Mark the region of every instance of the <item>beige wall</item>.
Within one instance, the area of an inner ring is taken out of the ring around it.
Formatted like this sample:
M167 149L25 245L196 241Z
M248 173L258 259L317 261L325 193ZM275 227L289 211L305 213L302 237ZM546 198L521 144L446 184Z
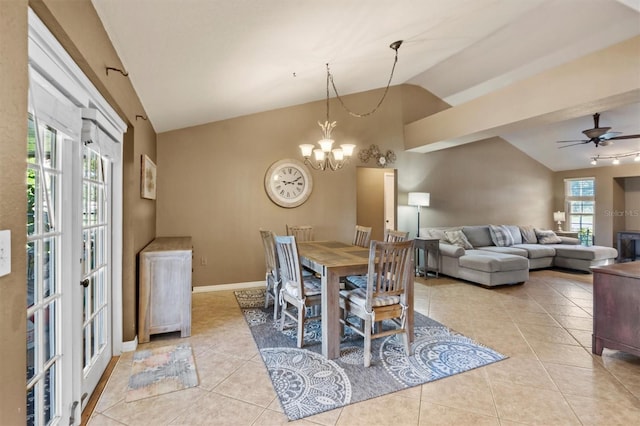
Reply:
M554 209L559 210L564 209L564 179L571 178L593 177L596 181L596 196L595 233L594 238L595 244L616 247L616 233L626 228L625 217L617 215L613 212L640 208L640 205L625 205L625 194L623 178L636 177L640 176L640 166L636 163L632 162L613 166L588 168L570 171L558 172L554 174Z
M0 423L11 425L24 424L26 405L25 397L26 347L26 258L25 254L26 240L25 232L26 222L26 196L25 175L26 171L27 105L27 1L0 1L0 67L0 230L11 230L11 273L0 278L0 342L2 357L0 368Z
M324 101L312 103L164 133L158 135L158 194L157 235L191 235L195 244L193 286L203 286L262 280L264 275L264 260L258 229L263 228L284 234L286 224L312 224L317 238L351 241L356 215L355 166L368 166L356 159L347 168L337 172L313 172L314 190L306 204L294 209L280 208L270 201L264 191L264 174L272 163L283 158L300 158L297 144L316 141L320 135L316 121L324 116ZM393 149L398 159L390 166L397 168L399 201L398 228L416 233L415 208L406 207L406 193L410 191L431 192L432 206L423 210L422 222L424 226L493 223L533 224L539 226L552 226L552 172L501 139L496 138L462 147L426 154L403 152L403 123L415 120L418 114L426 115L447 107L443 102L417 86L398 86L392 88L385 103L374 116L364 119L351 118L332 101L331 119L339 121L333 135L338 142L354 142L360 150L376 143L382 150ZM345 97L345 102L351 109L361 111L374 104L382 91L375 91Z
M622 216L624 219L624 229L629 230L640 230L640 176L635 177L629 177L624 179L625 200L624 205L624 209L622 209ZM640 170L638 170L638 174L640 175Z

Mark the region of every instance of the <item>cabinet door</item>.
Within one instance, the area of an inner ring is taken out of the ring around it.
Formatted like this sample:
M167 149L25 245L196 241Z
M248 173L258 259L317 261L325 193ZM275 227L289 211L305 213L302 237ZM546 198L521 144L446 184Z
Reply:
M150 262L150 275L149 328L151 333L159 333L178 330L181 328L182 320L182 312L184 288L184 269L185 265L184 256L160 256L152 258Z

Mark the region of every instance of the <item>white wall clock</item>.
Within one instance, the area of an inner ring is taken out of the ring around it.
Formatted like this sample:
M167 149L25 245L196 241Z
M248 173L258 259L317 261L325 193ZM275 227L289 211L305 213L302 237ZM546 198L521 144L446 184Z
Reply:
M307 167L299 161L294 159L283 159L272 164L267 171L265 175L265 190L270 199L276 204L282 207L289 208L294 208L304 203L309 197L313 188L313 184L312 177Z

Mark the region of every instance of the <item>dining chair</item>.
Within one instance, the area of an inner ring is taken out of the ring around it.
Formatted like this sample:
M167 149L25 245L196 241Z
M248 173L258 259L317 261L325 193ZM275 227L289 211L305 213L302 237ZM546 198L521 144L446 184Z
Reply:
M353 240L352 245L367 248L369 247L370 239L372 228L358 225L355 225L355 232Z
M370 246L366 287L352 290L344 290L340 292L341 326L344 335L344 326L350 327L358 334L364 337L364 366L369 367L371 363L371 340L382 337L397 334L403 334L403 343L408 357L411 353L407 328L407 317L409 306L408 291L413 284L414 276L414 244L412 240L400 242L388 242L372 241ZM378 327L374 328L374 323L379 323Z
M400 231L396 230L386 229L384 231L384 241L387 242L395 242L404 241L408 240L409 232Z
M313 226L309 225L286 225L286 234L290 236L296 236L296 241L300 242L307 241L313 241L314 237L314 231Z
M266 281L265 304L265 308L268 308L270 299L273 299L274 321L278 319L279 303L279 292L281 282L277 257L275 248L274 233L269 230L262 230L261 228L260 232L264 249L266 272L265 281Z
M344 278L345 288L350 289L361 288L365 288L367 281L367 275L352 275ZM409 232L400 231L396 230L384 229L384 242L396 242L407 241L409 234Z
M280 303L281 307L280 330L284 329L286 316L297 323L297 347L301 349L303 345L305 324L308 320L320 318L320 309L309 309L311 315L307 315L307 308L321 306L321 280L314 276L303 277L295 236L275 236L275 242L280 268L280 275L282 282L282 286L280 290Z

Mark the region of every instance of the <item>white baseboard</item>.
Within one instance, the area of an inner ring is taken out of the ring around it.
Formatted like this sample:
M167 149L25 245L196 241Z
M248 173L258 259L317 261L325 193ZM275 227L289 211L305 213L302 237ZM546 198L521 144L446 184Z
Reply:
M134 351L136 350L138 345L138 340L136 335L133 341L122 342L122 352L129 352Z
M260 287L265 287L265 281L254 281L256 282L251 282L237 283L216 285L202 286L197 286L193 287L192 292L194 293L207 292L218 291L235 290Z

